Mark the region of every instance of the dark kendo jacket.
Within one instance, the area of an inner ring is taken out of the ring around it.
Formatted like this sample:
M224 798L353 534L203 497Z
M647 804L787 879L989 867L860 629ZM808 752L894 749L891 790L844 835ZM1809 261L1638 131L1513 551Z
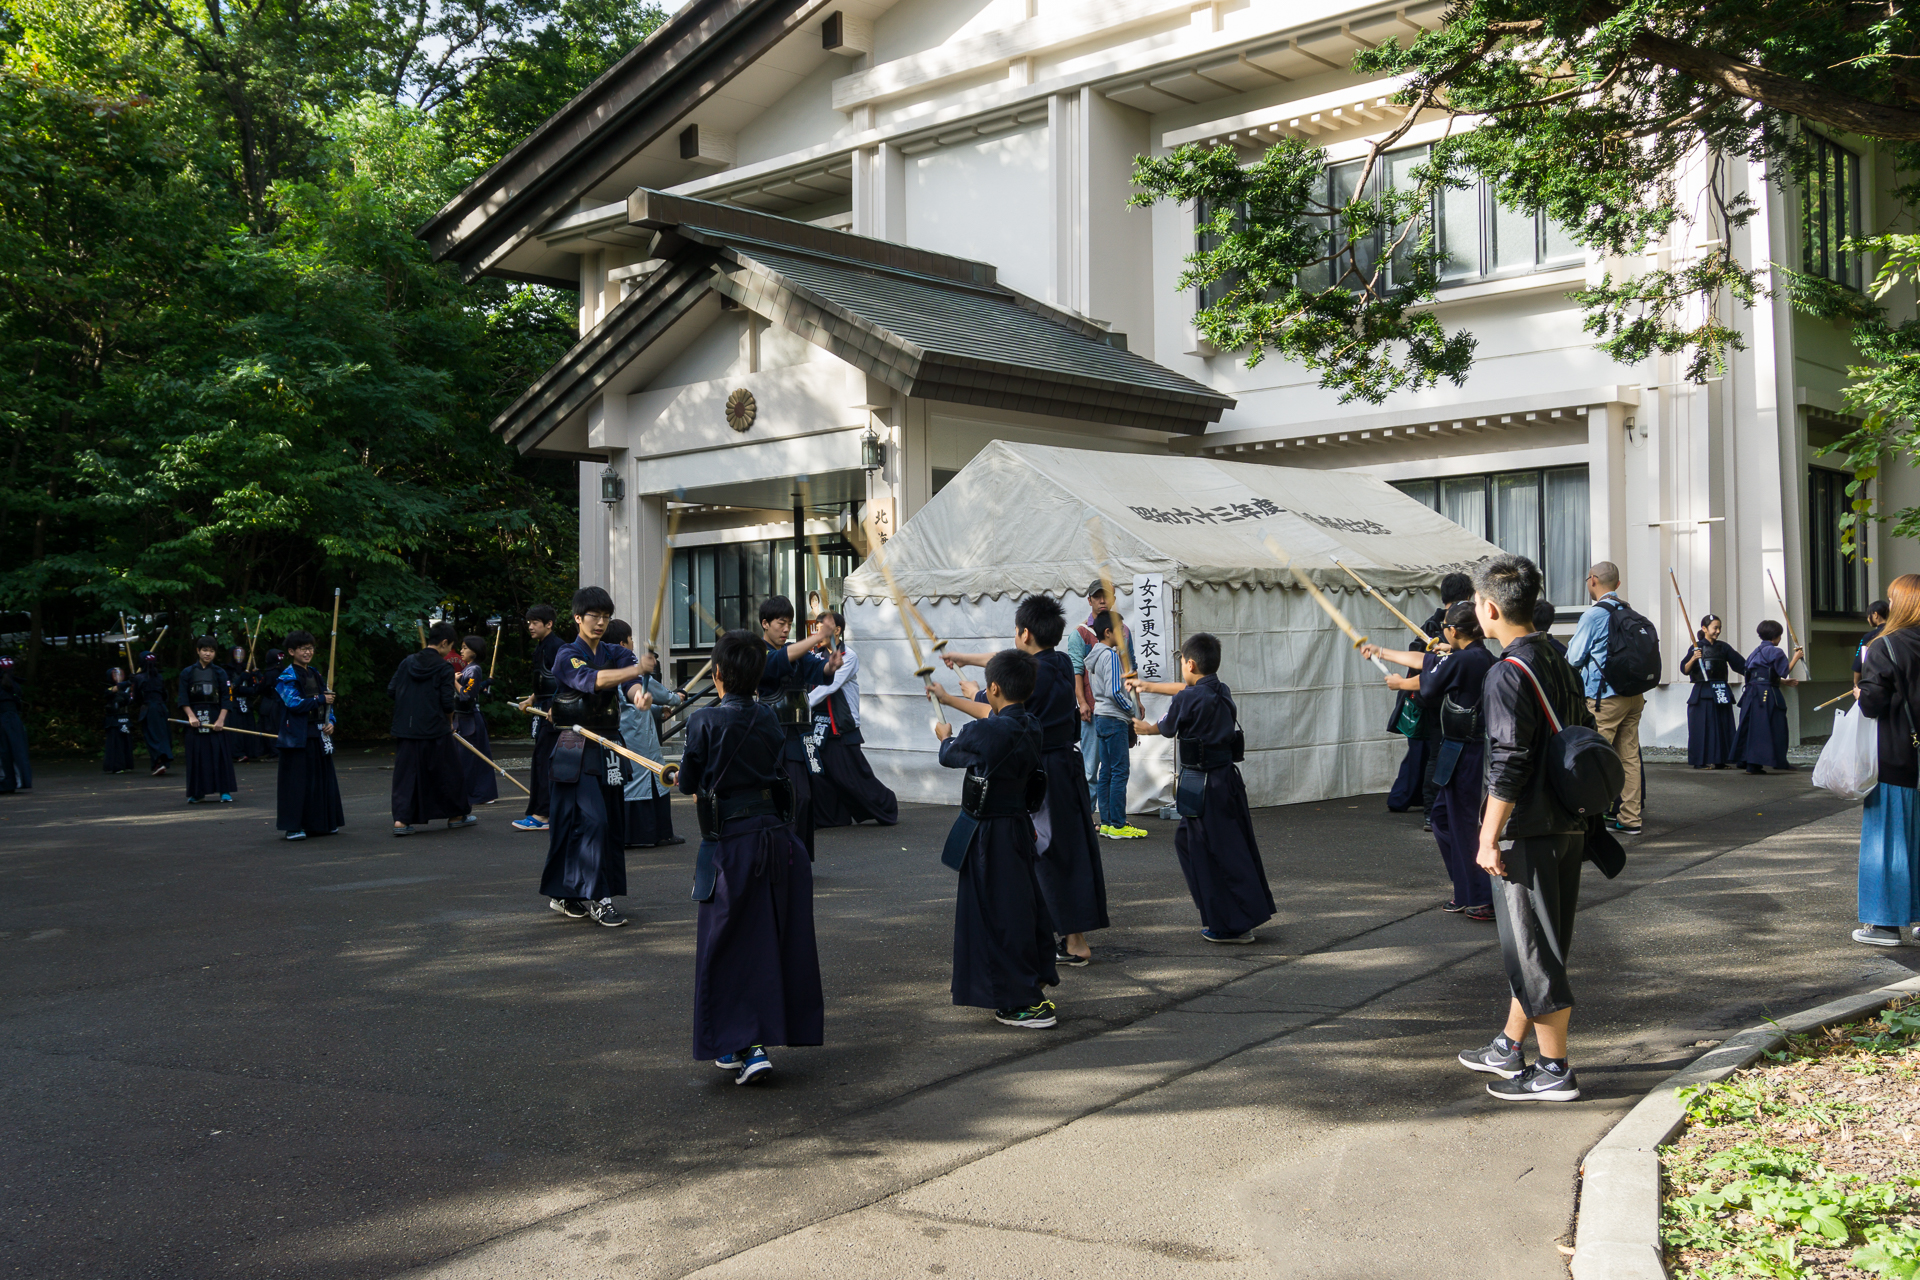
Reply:
M1562 807L1552 795L1544 754L1552 729L1529 678L1505 658L1516 658L1533 672L1561 725L1593 727L1580 677L1541 632L1534 632L1513 640L1485 676L1481 705L1485 718L1487 747L1484 762L1487 795L1516 805L1504 835L1513 838L1585 833L1588 820Z
M288 748L305 748L314 741L324 739L318 728L332 720L331 710L324 701L325 680L311 665L303 667L289 660L280 670L274 688L276 697L285 710L277 745Z
M1027 711L1041 727L1043 751L1051 751L1076 746L1079 741L1080 724L1074 678L1070 658L1056 649L1048 649L1035 654L1036 675L1033 693L1024 705Z
M231 680L226 669L218 663L203 667L197 662L183 670L179 678L177 704L182 707L191 707L199 719L211 721L231 704L232 696Z
M109 686L105 696L106 713L104 727L115 730L129 730L134 701L134 687L132 681L124 679Z
M1044 737L1041 724L1025 704L1009 704L996 713L968 721L940 745L939 760L944 767L964 769L975 778L988 784L980 813L968 812L975 818L1022 817L1033 811L1030 776L1041 769Z
M391 730L394 737L404 739L432 739L445 736L452 731L448 719L455 705L455 672L438 650L422 649L401 661L386 689L396 702Z
M10 674L0 677L0 715L11 713L18 714L24 711L26 703L27 685Z
M771 707L740 694L729 693L718 703L690 714L683 757L676 783L682 794L714 793L723 803L722 820L733 815L725 811L736 801L757 797L787 783L782 763L785 737Z
M630 689L640 683L637 677L604 689L595 689L598 671L631 667L639 661L634 652L625 646L603 642L594 649L578 638L560 647L550 670L558 686L553 709L555 728L578 725L610 739L619 740L620 705Z
M144 670L133 678L134 691L138 704L143 710L147 706L156 704L165 709L168 701L168 687L163 675L156 671Z
M1182 770L1195 769L1209 771L1234 763L1241 749L1236 707L1227 686L1211 673L1176 693L1158 726L1161 735L1178 739L1177 758Z
M1688 703L1697 703L1710 698L1709 689L1714 685L1727 685L1730 672L1745 675L1745 658L1723 639L1702 644L1696 641L1688 656L1697 651L1701 657L1685 672L1693 686Z
M565 643L557 635L550 633L537 644L533 660L534 676L534 692L533 707L549 711L559 685L553 673L554 664Z
M786 647L767 644L768 654L762 677L756 691L759 700L773 710L786 738L785 755L788 760L801 761L806 759L805 736L811 726L813 716L805 695L806 690L831 681L825 670L826 660L814 651L803 654L796 663L787 657Z

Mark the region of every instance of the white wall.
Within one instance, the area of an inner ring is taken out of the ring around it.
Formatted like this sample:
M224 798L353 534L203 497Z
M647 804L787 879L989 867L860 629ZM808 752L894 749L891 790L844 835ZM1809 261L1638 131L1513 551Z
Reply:
M905 158L905 239L908 244L995 264L1002 284L1040 298L1048 296L1052 267L1048 243L1049 185L1047 129L1038 127L928 152Z

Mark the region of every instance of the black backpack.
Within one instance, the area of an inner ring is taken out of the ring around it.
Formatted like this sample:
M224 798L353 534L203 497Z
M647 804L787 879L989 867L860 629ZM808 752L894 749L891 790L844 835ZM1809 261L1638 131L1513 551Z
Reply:
M1502 658L1521 668L1534 689L1551 731L1544 754L1549 788L1555 800L1570 813L1588 819L1606 814L1624 790L1624 766L1615 748L1596 729L1579 725L1563 725L1546 698L1539 679L1527 664L1514 657Z
M1657 631L1648 619L1623 602L1603 600L1598 603L1608 611L1607 625L1608 649L1602 672L1604 682L1616 696L1631 696L1645 693L1658 685L1662 669Z

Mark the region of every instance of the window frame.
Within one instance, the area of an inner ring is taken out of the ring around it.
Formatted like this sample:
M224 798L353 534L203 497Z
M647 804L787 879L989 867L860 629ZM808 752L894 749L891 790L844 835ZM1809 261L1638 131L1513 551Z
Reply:
M1592 472L1588 463L1506 469L1499 472L1473 472L1391 481L1391 486L1440 514L1446 514L1439 504L1442 486L1450 482L1479 481L1483 496L1481 505L1484 527L1478 530L1468 530L1493 543L1494 506L1497 480L1517 476L1532 476L1536 485L1536 544L1539 549L1539 560L1552 561L1548 545L1550 475L1579 471L1587 478L1588 488L1587 547L1591 545L1592 515ZM1548 599L1554 600L1557 620L1566 620L1577 616L1585 606L1572 602L1564 603L1554 598L1551 588L1554 584L1542 582ZM1429 501L1412 490L1420 485L1432 488L1433 500ZM1543 579L1550 565L1541 563Z
M1865 266L1864 255L1843 253L1837 246L1843 238L1859 238L1863 235L1862 206L1865 181L1864 157L1821 132L1811 130L1806 134L1815 159L1800 187L1800 229L1803 271L1859 292L1864 290ZM1829 226L1828 209L1837 190L1839 206ZM1836 170L1842 177L1837 183L1830 179Z
M1851 508L1846 486L1855 480L1855 474L1834 468L1808 464L1806 559L1810 615L1822 618L1857 618L1863 616L1868 602L1867 557L1858 553L1850 560L1840 551L1841 539L1837 518Z

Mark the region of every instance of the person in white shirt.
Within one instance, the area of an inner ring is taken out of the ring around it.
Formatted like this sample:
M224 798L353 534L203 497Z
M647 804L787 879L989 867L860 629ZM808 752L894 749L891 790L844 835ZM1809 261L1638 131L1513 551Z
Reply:
M812 775L815 828L852 825L865 820L893 826L898 820L897 797L874 776L862 750L859 724L858 653L844 641L844 615L827 611L813 621L813 628L830 627L843 660L829 683L809 689L808 698L813 710L813 729L806 743Z

